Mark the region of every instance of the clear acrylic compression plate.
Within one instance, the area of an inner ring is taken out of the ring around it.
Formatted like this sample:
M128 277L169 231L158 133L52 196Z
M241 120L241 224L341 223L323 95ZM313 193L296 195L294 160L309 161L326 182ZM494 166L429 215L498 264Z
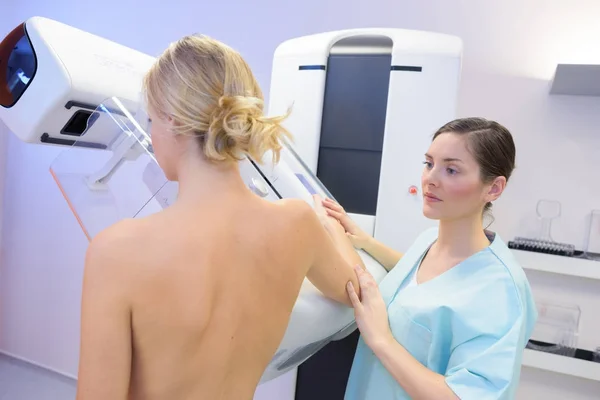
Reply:
M161 210L176 196L176 184L167 180L157 163L154 156L149 135L139 115L134 116L124 101L114 97L106 100L97 108L89 119L86 131L73 146L61 152L50 167L50 171L89 241L102 230L121 220L149 214Z
M90 240L102 230L123 219L145 216L161 210L173 202L177 196L178 183L168 181L155 159L149 134L149 122L142 100L132 105L121 98L111 97L98 106L88 121L85 133L78 138L74 145L61 152L49 168L51 173L86 236ZM255 193L272 201L281 198L300 198L312 204L312 193L334 199L331 194L301 160L290 144L284 141L280 164L274 165L270 162L270 152L264 156L264 164L257 164L247 158L240 162L240 170L243 179ZM267 195L260 193L266 188Z

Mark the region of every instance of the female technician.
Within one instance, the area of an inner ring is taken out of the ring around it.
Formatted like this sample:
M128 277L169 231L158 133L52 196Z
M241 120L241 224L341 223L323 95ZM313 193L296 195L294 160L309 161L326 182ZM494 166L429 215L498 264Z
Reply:
M328 199L323 202L330 215L338 219L345 228L354 245L370 253L390 271L379 287L367 272L357 269L360 287L360 300L350 282L348 286L361 336L346 390L346 400L431 399L510 399L514 397L520 374L522 353L531 334L537 315L529 284L523 271L508 248L498 235L483 228L483 215L500 196L514 168L515 148L510 132L498 123L479 118L469 118L451 121L437 131L425 156L422 186L424 197L423 211L425 216L439 221L439 226L422 233L404 255L388 248L363 232L348 218L341 206Z

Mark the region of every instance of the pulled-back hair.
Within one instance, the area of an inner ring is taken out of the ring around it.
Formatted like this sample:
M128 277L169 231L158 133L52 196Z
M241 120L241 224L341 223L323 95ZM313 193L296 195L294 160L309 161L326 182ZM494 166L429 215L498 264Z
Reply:
M262 92L249 66L238 52L218 41L207 36L191 35L172 43L157 60L146 75L144 81L144 90L148 104L160 117L171 116L175 121L174 134L197 136L206 159L214 161L230 161L241 160L246 154L259 163L267 151L272 150L274 162L278 161L281 148L280 138L290 136L289 132L280 125L287 116L267 117L263 114L264 105Z
M481 118L472 117L468 118L457 119L448 123L443 126L433 135L433 141L440 135L446 133L452 133L465 136L467 140L467 147L476 160L480 168L481 178L484 183L488 183L492 181L497 177L502 176L508 181L515 167L516 149L512 136L508 129L496 122ZM493 204L488 202L484 207L484 211L488 211Z

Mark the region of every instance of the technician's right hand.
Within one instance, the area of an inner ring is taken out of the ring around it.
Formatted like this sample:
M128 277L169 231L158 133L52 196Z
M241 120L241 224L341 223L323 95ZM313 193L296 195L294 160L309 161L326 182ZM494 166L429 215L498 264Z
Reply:
M328 215L338 220L345 230L354 247L360 249L364 249L372 238L359 227L347 214L341 205L326 197L322 203Z

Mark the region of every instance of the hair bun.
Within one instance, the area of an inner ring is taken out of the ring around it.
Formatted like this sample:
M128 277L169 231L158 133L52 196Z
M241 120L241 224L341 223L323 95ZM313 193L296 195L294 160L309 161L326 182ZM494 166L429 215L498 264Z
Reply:
M256 161L261 162L264 155L269 150L273 151L274 162L278 161L281 148L280 140L281 136L290 136L286 129L281 126L282 121L288 116L272 117L264 117L263 112L263 101L257 97L239 96L223 96L219 98L218 104L212 114L208 131L205 136L204 151L209 160L241 160L246 154Z
M263 112L263 94L248 64L239 53L223 43L205 36L192 35L184 37L171 45L156 61L145 76L143 86L149 106L159 118L170 116L176 123L171 127L174 134L197 137L204 157L212 161L234 161L249 156L257 162L262 162L264 154L269 150L273 151L274 162L279 160L282 136L292 136L281 125L287 115L275 117L264 117Z

